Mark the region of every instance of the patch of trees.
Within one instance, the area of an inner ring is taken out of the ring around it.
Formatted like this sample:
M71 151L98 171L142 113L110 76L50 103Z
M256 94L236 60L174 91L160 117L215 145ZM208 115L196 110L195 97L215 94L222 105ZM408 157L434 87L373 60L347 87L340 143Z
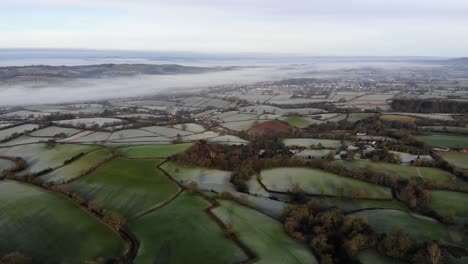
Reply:
M370 159L373 161L381 161L394 164L399 164L401 163L401 159L399 156L392 153L386 148L384 146L384 148L375 150L370 152L364 152L363 154L365 159Z
M451 100L437 99L396 99L392 101L391 107L393 111L403 112L424 113L464 113L468 112L468 102L464 101Z
M14 251L16 252L12 252L0 254L0 264L28 264L33 263L33 259L31 257L27 256L20 252Z
M437 264L443 263L443 260L449 253L444 249L435 241L420 244L412 237L397 227L388 234L379 234L373 231L372 229L363 219L345 215L340 209L336 208L322 209L317 201L312 200L306 204L289 206L285 211L284 229L289 235L295 239L306 243L320 260L320 263L360 263L357 258L357 254L362 250L372 248L376 250L381 254L388 257L416 264L430 263Z

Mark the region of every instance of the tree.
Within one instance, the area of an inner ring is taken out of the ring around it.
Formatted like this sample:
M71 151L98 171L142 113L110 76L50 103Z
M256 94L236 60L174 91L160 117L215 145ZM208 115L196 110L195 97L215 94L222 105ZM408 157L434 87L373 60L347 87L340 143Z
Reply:
M198 192L199 190L198 183L194 181L191 181L188 186L188 191L193 194Z

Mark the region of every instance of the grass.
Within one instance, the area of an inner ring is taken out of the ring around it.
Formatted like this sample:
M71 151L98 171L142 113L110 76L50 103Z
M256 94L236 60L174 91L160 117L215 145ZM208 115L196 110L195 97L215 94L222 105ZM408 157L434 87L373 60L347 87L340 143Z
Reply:
M214 213L221 218L224 223L232 225L235 233L239 238L243 242L258 255L259 260L254 263L269 263L273 264L278 263L318 263L311 251L307 246L291 239L287 235L284 231L281 223L252 209L230 201L220 201L221 207L214 209Z
M232 191L234 190L230 181L231 172L227 171L223 171L214 169L210 169L199 167L193 167L181 165L173 162L166 162L160 167L175 179L183 185L187 185L192 182L197 182L199 187L203 190L214 190L220 192L227 190Z
M285 192L292 191L296 183L305 193L319 195L335 195L333 196L343 195L349 197L353 196L357 198L387 199L391 199L392 196L389 188L341 176L317 169L303 168L276 168L261 171L261 179L263 183L269 190Z
M456 222L466 224L468 224L468 211L467 207L468 201L468 194L464 193L457 192L443 191L431 191L431 198L429 206L431 208L443 216L447 216L453 214L455 217Z
M92 260L100 257L107 258L117 256L123 249L123 245L117 234L86 212L63 197L28 186L13 182L0 182L0 198L2 202L0 206L0 247L3 252L19 251L34 258L37 263L82 263L86 260Z
M391 209L395 209L404 211L408 210L405 205L395 200L374 200L358 199L354 199L344 198L344 199L328 197L315 197L311 199L318 202L321 207L337 207L347 212L352 211L366 209L370 208Z
M398 115L394 115L388 114L390 115L383 115L379 118L385 121L395 121L405 123L414 123L416 120L416 118L411 116Z
M439 147L460 148L468 148L468 137L466 136L447 135L441 134L433 134L435 135L418 136L417 138L423 141L428 144Z
M15 163L9 160L4 159L0 159L0 173L4 170L8 170L13 168L15 167Z
M155 169L155 165L161 160L132 160L116 159L103 165L93 172L69 184L69 186L87 200L92 202L103 208L116 212L127 218L134 216L139 213L157 206L172 197L177 191L178 187L159 171Z
M331 148L336 149L341 147L341 142L338 140L321 139L305 138L287 138L289 139L284 139L284 144L287 146L296 146L309 148L311 146L317 146L320 144L325 148Z
M372 117L376 115L375 113L350 113L348 116L347 121L350 122L354 123L368 118Z
M171 203L155 212L149 214L135 220L130 223L130 228L136 235L140 242L140 249L134 262L138 264L169 263L202 263L206 264L231 263L238 263L247 259L243 252L234 244L222 230L203 210L210 206L208 202L196 196L183 192L178 198Z
M7 151L0 150L1 155L16 157L22 157L28 164L27 170L32 173L39 172L48 168L55 168L61 166L67 160L81 153L86 153L100 147L96 146L87 146L71 144L58 144L52 148L47 148L46 144L39 143L41 144L32 144L13 147L6 149L3 149Z
M343 166L347 168L362 168L360 169L369 168L375 171L380 173L384 173L392 177L406 179L421 179L419 175L426 181L449 186L462 187L468 188L468 183L464 182L465 181L459 179L454 175L446 171L437 168L425 167L419 167L407 166L382 162L377 162L358 160L353 161L334 161L333 164Z
M65 166L60 168L40 177L43 181L49 182L62 183L67 181L72 180L80 176L91 168L97 165L104 160L111 157L112 155L111 151L105 148L91 152L77 160Z
M468 154L455 151L450 151L448 152L442 152L440 153L445 160L456 167L462 169L468 169Z
M385 256L377 252L376 250L372 249L366 249L358 253L358 257L359 261L363 264L401 264L404 263L396 259Z
M291 117L287 117L283 120L285 121L289 124L296 127L301 128L305 128L312 124L313 123L311 120L297 116L289 116Z
M125 157L132 158L164 158L183 152L193 145L191 143L187 143L183 144L166 145L158 146L137 146L124 148L120 149Z
M424 242L434 240L438 240L444 243L453 243L461 245L465 242L460 232L451 229L433 219L396 210L391 210L384 209L380 210L371 210L363 211L353 214L352 216L366 219L369 225L378 233L390 233L395 228L400 228L405 232L411 235L419 242Z

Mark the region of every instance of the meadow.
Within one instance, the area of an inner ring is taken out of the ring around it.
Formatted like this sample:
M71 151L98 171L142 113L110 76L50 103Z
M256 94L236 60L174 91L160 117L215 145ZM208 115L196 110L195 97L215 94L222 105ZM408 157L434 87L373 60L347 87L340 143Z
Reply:
M318 263L314 256L306 246L290 238L284 231L281 223L273 219L250 208L243 206L231 201L220 201L220 207L215 208L213 211L226 225L231 225L234 232L239 238L243 242L258 255L258 260L254 263L269 263L273 264L288 263L300 263L309 264Z
M4 252L19 251L33 257L40 263L82 263L86 260L92 260L100 258L106 259L119 255L123 249L123 244L118 235L107 226L74 204L69 200L55 194L40 190L36 188L13 182L0 182L0 198L2 202L0 206L0 247Z
M297 184L306 194L320 195L343 196L359 198L380 199L392 199L391 191L388 188L373 184L341 176L317 169L303 168L276 168L262 171L260 176L263 184L271 191L288 192L292 192Z
M139 264L168 263L205 263L209 264L228 263L238 263L247 259L247 257L241 250L204 211L204 210L210 206L210 203L195 195L183 192L176 200L164 207L156 211L143 216L130 222L130 228L141 242L140 249L134 263Z
M107 210L114 211L127 218L131 218L137 214L155 207L169 199L178 191L178 187L161 172L154 168L162 160L135 160L115 159L103 165L91 173L74 181L67 185L73 190L92 203Z

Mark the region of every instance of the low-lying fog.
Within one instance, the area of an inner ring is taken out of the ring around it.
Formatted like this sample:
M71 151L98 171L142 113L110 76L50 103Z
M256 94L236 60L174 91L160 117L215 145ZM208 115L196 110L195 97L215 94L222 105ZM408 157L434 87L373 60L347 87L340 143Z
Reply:
M183 92L212 86L232 84L244 84L253 83L266 80L277 80L286 78L299 76L300 72L296 69L281 69L269 67L264 67L260 68L249 68L238 70L199 74L167 75L141 75L133 77L108 78L96 79L80 79L57 84L40 85L32 83L24 84L4 85L0 87L0 106L5 106L27 104L42 104L72 102L81 101L120 98L158 94L162 92Z
M142 75L134 77L91 79L81 79L62 83L44 85L39 83L0 85L0 106L59 103L131 97L138 96L153 95L163 92L185 92L213 86L236 84L249 84L261 81L269 81L303 77L318 78L331 76L322 71L335 70L341 68L360 68L365 66L393 68L408 67L409 63L390 62L384 63L380 62L364 63L349 62L345 63L332 62L334 63L306 64L291 64L260 66L229 71L199 74L169 75Z

